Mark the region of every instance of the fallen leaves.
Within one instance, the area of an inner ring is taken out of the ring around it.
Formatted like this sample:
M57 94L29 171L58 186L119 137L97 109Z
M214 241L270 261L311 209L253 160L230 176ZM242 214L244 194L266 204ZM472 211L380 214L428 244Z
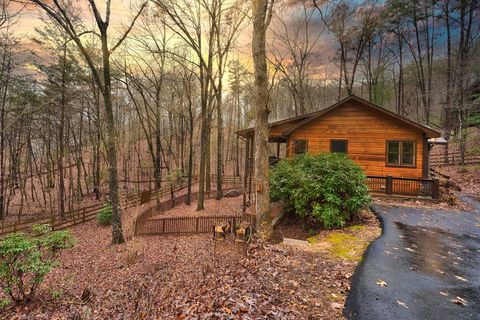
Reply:
M458 305L465 306L467 305L467 301L464 298L457 296L452 300L453 303Z
M336 302L332 302L331 305L332 308L338 310L344 309L343 308L343 304L338 303Z
M478 165L467 165L463 167L457 166L444 166L435 168L440 172L449 176L450 177L449 181L459 186L464 193L476 194L480 194L480 178L479 169Z
M5 318L64 319L68 318L89 319L252 319L341 319L345 298L350 288L350 279L357 262L330 259L324 254L259 242L252 242L246 255L244 245L231 241L213 242L210 234L172 237L155 237L135 238L123 245L111 246L111 229L97 227L96 221L71 228L79 243L75 248L62 253L61 266L53 271L39 288L39 299L28 306L8 311ZM63 291L63 296L56 300L48 298L52 289ZM236 207L230 202L224 210ZM129 211L122 217L131 220ZM216 213L221 208L217 204Z
M386 287L387 286L387 282L383 281L385 280L380 279L378 280L377 280L376 284L382 287Z
M397 304L403 307L408 309L408 308L407 304L399 300L395 301L397 302Z

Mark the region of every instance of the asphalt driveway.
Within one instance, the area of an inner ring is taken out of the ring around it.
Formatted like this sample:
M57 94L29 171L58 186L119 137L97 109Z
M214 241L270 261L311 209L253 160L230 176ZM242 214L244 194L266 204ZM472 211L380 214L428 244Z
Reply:
M480 203L472 198L464 198L476 208L475 212L465 212L441 210L427 210L402 207L373 205L382 222L384 234L370 245L352 280L352 288L347 299L344 312L348 319L364 319L368 320L383 319L406 319L410 320L421 319L480 319Z

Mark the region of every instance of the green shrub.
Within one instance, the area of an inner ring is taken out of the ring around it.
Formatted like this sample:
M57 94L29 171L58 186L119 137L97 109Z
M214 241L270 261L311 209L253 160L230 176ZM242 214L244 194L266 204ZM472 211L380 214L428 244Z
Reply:
M282 200L301 217L321 223L327 228L342 227L351 217L369 204L370 200L366 183L366 177L360 167L343 154L333 153L324 153L316 155L305 154L282 160L272 168L270 175L270 193L273 201Z
M97 215L97 220L100 226L106 226L111 225L112 221L112 208L111 204L107 204L101 209Z
M37 287L51 270L58 265L57 258L61 250L74 246L74 239L68 231L58 231L52 232L50 226L46 225L37 225L32 228L34 234L30 235L22 233L9 234L6 238L0 241L0 284L3 291L11 300L17 303L29 301L34 295ZM4 306L10 301L3 299L1 304Z

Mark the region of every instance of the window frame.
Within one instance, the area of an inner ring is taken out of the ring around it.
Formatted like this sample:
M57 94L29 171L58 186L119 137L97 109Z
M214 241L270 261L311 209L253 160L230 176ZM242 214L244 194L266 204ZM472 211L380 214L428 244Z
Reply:
M386 140L385 149L385 163L387 167L409 168L416 168L417 166L417 141L415 140ZM403 153L403 143L413 143L413 164L404 164L402 163ZM395 142L399 143L398 158L398 164L389 163L388 161L389 151L389 144L391 143L395 143Z
M333 153L334 153L334 152L333 150L332 152L333 142L336 141L340 141L345 142L345 147L346 151L344 152L335 152L336 153L342 153L346 155L348 155L348 139L330 139L330 152Z
M296 139L294 140L293 141L293 150L292 154L295 155L300 154L304 154L308 153L308 139ZM305 141L305 151L302 153L297 153L296 150L296 143L300 141Z

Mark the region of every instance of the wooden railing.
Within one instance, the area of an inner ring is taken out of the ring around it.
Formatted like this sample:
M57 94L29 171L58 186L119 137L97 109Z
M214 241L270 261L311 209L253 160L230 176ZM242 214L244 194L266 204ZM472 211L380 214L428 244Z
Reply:
M240 215L205 216L175 217L161 217L159 215L166 211L175 207L176 205L185 203L188 195L184 195L167 200L160 203L147 209L138 216L134 222L134 235L151 235L155 234L159 235L172 234L204 233L212 231L211 227L216 223L224 221L214 219L226 219L230 222L235 223L243 221L249 217L248 219L252 219L250 216ZM222 180L224 188L224 193L232 189L242 188L243 178L238 176L224 176ZM204 199L210 199L216 196L216 190L204 193ZM192 192L190 196L190 201L193 202L198 199L198 192ZM211 182L216 181L216 175L211 175Z
M228 223L231 226L236 226L242 223L246 223L250 225L254 225L254 215L222 215L220 216L190 216L168 217L161 217L143 220L137 222L135 235L139 236L152 235L183 235L188 234L211 233L213 232L213 227L220 224L223 225Z
M6 224L5 225L4 220L0 223L0 237L10 233L19 232L26 232L30 231L32 226L38 224L47 224L51 225L53 230L57 230L66 228L95 219L96 216L107 203L98 203L96 204L76 209L66 212L63 217L58 214L56 214L46 217L35 218ZM124 210L139 205L150 202L156 195L154 190L148 190L139 193L121 196L121 205ZM170 194L171 190L171 186L163 186L158 193L159 197L163 197ZM189 185L185 180L176 184L173 189L175 193L187 187ZM198 177L193 177L192 184L197 183Z
M53 230L59 230L95 219L97 213L106 205L103 203L97 204L77 209L68 212L62 217L56 214L46 218L33 219L7 224L2 223L0 226L0 236L16 232L26 232L30 231L32 226L38 224L47 224L51 225Z
M387 176L367 176L367 185L371 193L379 193L389 195L397 195L417 197L430 197L433 199L439 199L440 196L439 191L439 179L424 179L406 178Z
M243 177L241 176L223 176L222 179L222 185L224 188L224 189L236 187L239 187L243 185ZM217 180L217 176L216 174L212 174L211 176L211 180L212 182L216 182Z
M172 192L172 186L166 185L159 189L156 195L155 190L148 190L138 193L122 197L121 204L122 202L123 207L127 209L136 206L147 203L156 198L157 195L161 198L168 195ZM184 179L173 186L173 192L177 192L184 189L188 186L188 180ZM194 176L192 179L192 185L198 183L198 176Z
M430 166L451 165L456 165L461 164L461 154L458 150L454 152L449 152L448 156L445 160L444 154L438 153L430 155ZM464 164L476 164L480 163L480 154L476 153L465 153L465 159Z

